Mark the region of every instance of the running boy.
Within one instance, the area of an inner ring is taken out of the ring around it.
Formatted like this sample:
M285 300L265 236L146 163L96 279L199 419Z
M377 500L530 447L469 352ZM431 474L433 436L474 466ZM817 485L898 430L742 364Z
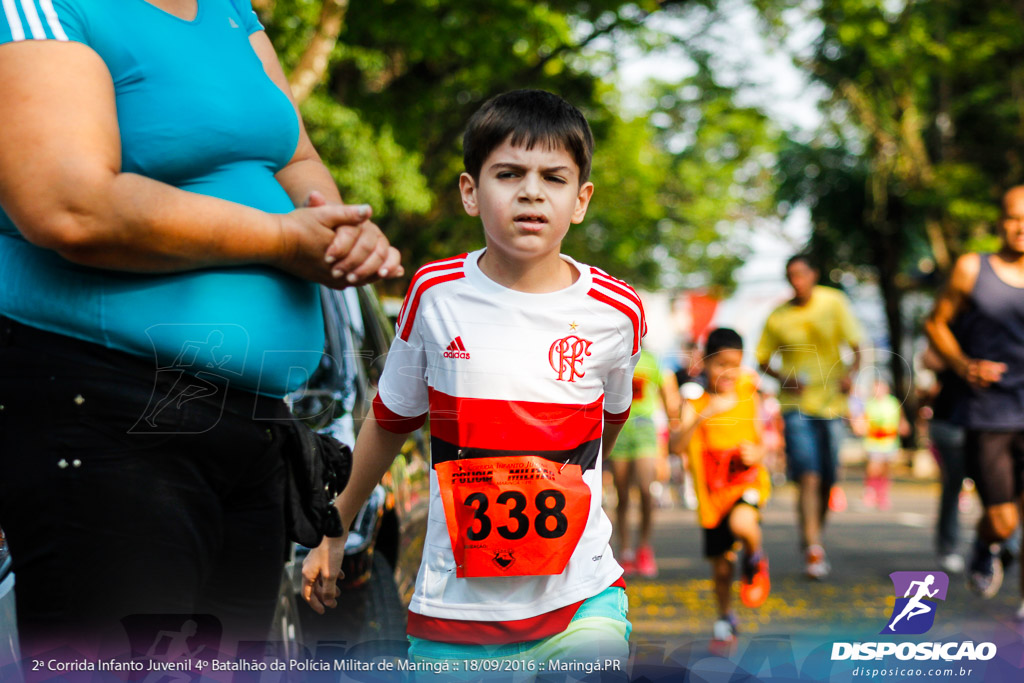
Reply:
M704 555L710 560L719 616L713 627L713 641L722 644L734 643L737 630L737 621L731 609L736 545L742 546L740 597L744 605L755 609L764 603L770 591L768 561L763 549L759 507L770 495L770 476L762 463L764 452L762 444L759 405L755 375L741 368L743 345L741 337L733 329L719 328L708 334L703 361L707 390L700 398L687 400L682 409L682 441L688 443L689 460L697 493L699 522L704 529Z
M357 438L351 481L336 503L347 527L410 433L429 415L431 431L430 510L423 555L409 612L410 659L424 663L472 659L537 660L605 657L624 662L628 654L629 623L622 574L609 546L612 527L601 506L602 454L610 451L630 408L633 371L646 329L640 299L627 284L559 253L570 224L583 221L594 187L588 180L594 139L582 113L560 98L544 91L520 90L491 98L470 119L464 137L465 172L459 179L464 209L483 223L486 248L423 266L411 281L373 407ZM345 538L327 539L305 560L303 594L316 611L334 606Z

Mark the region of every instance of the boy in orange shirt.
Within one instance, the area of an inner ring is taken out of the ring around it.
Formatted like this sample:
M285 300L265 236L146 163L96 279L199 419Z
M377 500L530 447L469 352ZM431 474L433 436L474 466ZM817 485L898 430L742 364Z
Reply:
M730 646L735 641L738 623L730 608L737 545L742 547L740 598L745 606L755 608L765 603L770 590L768 561L763 549L759 507L770 495L770 476L763 464L764 450L761 437L760 412L756 375L742 368L743 344L740 335L729 328L719 328L708 334L703 361L707 390L700 398L686 400L682 417L682 443L688 446L689 460L698 500L698 516L704 531L704 555L710 559L719 615L713 629L713 642Z

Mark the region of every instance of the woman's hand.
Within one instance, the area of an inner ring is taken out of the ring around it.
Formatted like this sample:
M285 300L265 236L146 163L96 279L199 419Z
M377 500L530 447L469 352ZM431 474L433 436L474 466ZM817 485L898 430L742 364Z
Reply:
M331 203L300 208L279 216L280 242L279 256L272 265L303 279L319 283L335 289L374 281L384 276L397 277L405 273L400 265L398 252L390 246L378 227L366 220L370 214L368 206Z
M337 606L337 599L339 592L337 581L344 576L341 567L345 552L345 544L348 534L347 530L342 536L333 538L325 537L318 547L311 550L304 560L302 567L302 596L317 614L325 614L325 608L333 608Z
M378 226L368 220L371 214L370 206L361 205L356 207L363 219L359 224L339 227L331 244L326 250L325 257L326 262L332 265L332 275L338 278L343 278L347 284L365 284L379 279L400 277L404 274L398 250L390 245ZM312 191L303 206L311 207L326 206L328 202L320 192Z

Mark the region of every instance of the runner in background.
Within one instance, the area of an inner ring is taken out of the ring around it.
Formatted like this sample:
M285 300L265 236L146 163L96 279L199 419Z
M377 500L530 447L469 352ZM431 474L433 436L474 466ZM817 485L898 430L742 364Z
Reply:
M1003 580L1003 564L998 560L1002 544L1013 535L1019 524L1019 508L1024 490L1024 186L1017 186L1004 193L1000 223L1001 250L994 254L969 253L958 258L947 287L937 300L935 308L925 327L929 338L946 362L970 386L966 403L966 451L968 472L976 484L984 509L969 565L968 586L983 598L996 595ZM958 339L949 325L963 312L971 312ZM1017 615L1024 619L1024 602Z
M701 385L702 379L698 370L699 364L700 352L695 342L691 338L687 337L682 340L678 354L666 358L674 374L679 390L679 394L682 401L700 396L704 390ZM689 473L688 458L685 447L679 445L678 432L671 432L668 447L671 472L671 481L677 493L678 500L683 508L692 510L697 508L697 500L692 479Z
M734 330L719 327L708 335L703 366L707 389L700 397L687 400L684 405L680 440L688 452L698 498L698 517L704 532L704 555L710 560L718 615L712 629L714 648L726 648L735 642L738 621L731 608L737 549L742 549L740 597L743 604L751 608L760 607L768 597L770 586L767 557L763 549L759 510L770 494L770 476L763 464L764 454L756 373L742 369L742 339Z
M766 322L756 353L762 371L780 381L780 402L782 406L789 478L798 485L798 512L801 548L805 555L805 573L809 578L819 580L828 575L830 568L823 545L823 531L829 507L830 492L837 478L839 446L845 433L843 418L847 412L847 397L860 362L860 329L845 295L835 289L817 285L818 273L806 255L796 255L787 262L786 275L794 294L793 298L774 310ZM852 360L848 366L841 355L844 346L851 350Z
M771 476L773 486L780 486L784 484L786 479L786 467L784 435L784 424L781 411L781 405L776 394L772 392L761 391L761 413L763 428L763 442L765 450L765 465Z
M650 540L653 521L654 500L651 492L663 446L655 419L658 411L663 410L669 421L669 431L678 429L681 399L674 373L662 370L656 357L643 348L632 379L632 400L629 417L625 423L609 458L617 495L616 528L619 552L617 556L626 576L635 572L645 577L657 576L657 566ZM637 542L634 546L628 518L631 494L635 484L638 489L641 515Z
M967 384L949 368L939 353L929 344L922 357L922 367L935 373L938 390L928 407L930 414L928 429L930 446L940 466L941 474L941 491L936 530L936 550L940 569L950 574L958 574L964 572L965 562L959 551L959 523L960 499L966 474L964 449Z
M875 381L872 391L872 396L865 402L863 416L865 431L863 443L867 458L865 485L863 501L867 507L876 507L880 510L889 510L891 506L890 496L891 480L891 462L900 453L900 436L909 436L910 426L903 413L900 401L891 394L888 383L880 379Z

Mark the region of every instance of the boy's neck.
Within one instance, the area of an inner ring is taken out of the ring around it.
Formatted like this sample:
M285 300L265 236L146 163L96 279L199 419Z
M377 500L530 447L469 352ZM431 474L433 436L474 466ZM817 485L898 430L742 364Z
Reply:
M523 261L505 257L497 251L488 248L481 256L477 264L483 274L498 284L509 289L526 293L549 293L564 289L575 283L580 275L576 268L555 253L534 261Z

